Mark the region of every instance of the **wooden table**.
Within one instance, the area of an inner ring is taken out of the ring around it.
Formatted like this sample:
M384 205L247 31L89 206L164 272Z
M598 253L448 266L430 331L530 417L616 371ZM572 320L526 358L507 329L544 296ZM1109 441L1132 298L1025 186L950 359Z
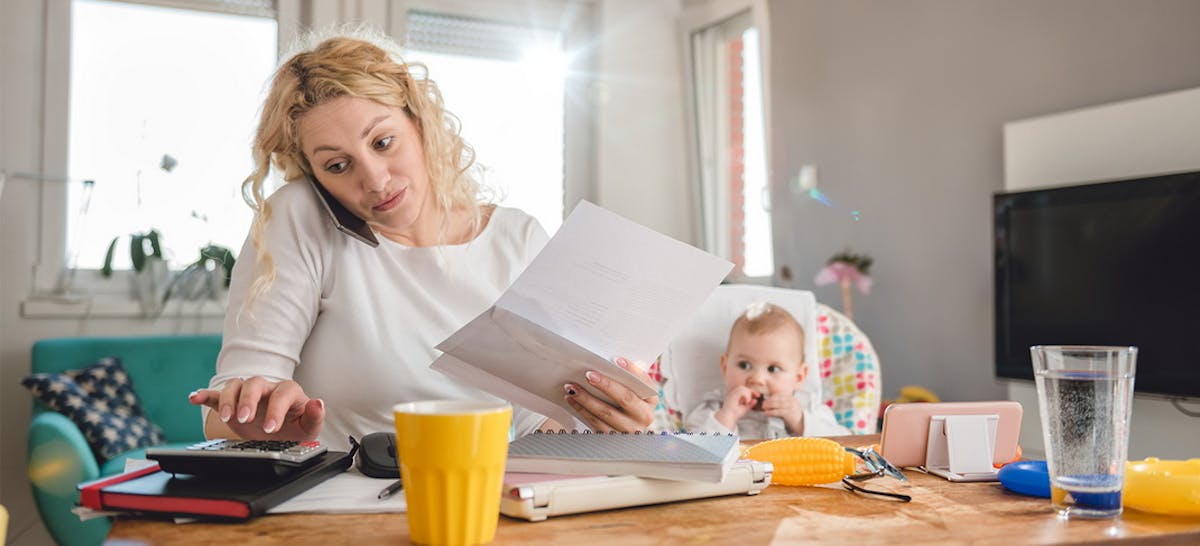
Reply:
M837 484L815 487L789 487L772 485L757 496L732 496L555 518L536 523L500 517L495 544L616 544L622 546L681 543L733 544L737 545L826 543L837 544L905 543L1003 545L1120 541L1133 544L1200 544L1200 517L1167 517L1127 510L1120 518L1109 520L1062 520L1053 512L1047 499L1025 497L1008 492L997 483L953 483L909 469L909 483L879 477L863 483L868 487L906 493L914 497L910 504L845 491ZM269 515L243 524L200 523L180 525L158 521L117 519L109 535L108 545L213 544L257 545L262 544L409 544L405 514L330 515L326 514ZM877 441L877 436L834 438L848 445L864 445Z

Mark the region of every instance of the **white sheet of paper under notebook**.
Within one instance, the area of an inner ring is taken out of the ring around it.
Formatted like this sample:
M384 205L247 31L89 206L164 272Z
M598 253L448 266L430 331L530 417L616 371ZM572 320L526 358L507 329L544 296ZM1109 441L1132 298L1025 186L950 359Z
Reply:
M542 251L495 304L436 347L445 353L431 364L431 368L570 427L575 413L564 400L563 384L573 382L606 401L608 397L588 384L584 374L590 370L601 372L645 398L658 392L613 362L621 355L633 361L652 362L733 267L732 263L654 231L586 201L582 200Z

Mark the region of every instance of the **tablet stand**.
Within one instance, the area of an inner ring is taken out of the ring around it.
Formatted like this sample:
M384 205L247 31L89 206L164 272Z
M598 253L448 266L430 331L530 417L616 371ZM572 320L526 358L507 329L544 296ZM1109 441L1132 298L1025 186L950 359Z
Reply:
M927 443L925 471L955 482L997 481L997 470L993 466L993 460L999 416L995 414L981 415L961 415L931 416Z

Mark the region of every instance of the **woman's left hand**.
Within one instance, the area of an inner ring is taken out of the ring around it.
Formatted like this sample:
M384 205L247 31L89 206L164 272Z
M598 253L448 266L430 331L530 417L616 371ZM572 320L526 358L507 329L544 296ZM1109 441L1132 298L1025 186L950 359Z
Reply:
M610 378L595 371L588 371L585 378L590 385L608 395L617 405L610 404L592 395L586 390L575 384L565 384L567 402L593 431L603 433L613 431L630 432L647 430L653 422L653 411L658 403L658 397L639 398L633 391ZM615 363L636 376L646 384L653 386L655 382L641 368L624 357L618 357Z

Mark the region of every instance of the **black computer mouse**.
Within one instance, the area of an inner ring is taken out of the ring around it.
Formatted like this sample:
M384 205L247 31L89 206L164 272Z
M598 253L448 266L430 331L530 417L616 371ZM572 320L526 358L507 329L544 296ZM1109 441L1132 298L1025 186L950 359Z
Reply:
M361 447L356 458L357 467L364 475L375 478L400 478L396 444L396 438L395 433L377 432L368 434L361 439L360 443Z

